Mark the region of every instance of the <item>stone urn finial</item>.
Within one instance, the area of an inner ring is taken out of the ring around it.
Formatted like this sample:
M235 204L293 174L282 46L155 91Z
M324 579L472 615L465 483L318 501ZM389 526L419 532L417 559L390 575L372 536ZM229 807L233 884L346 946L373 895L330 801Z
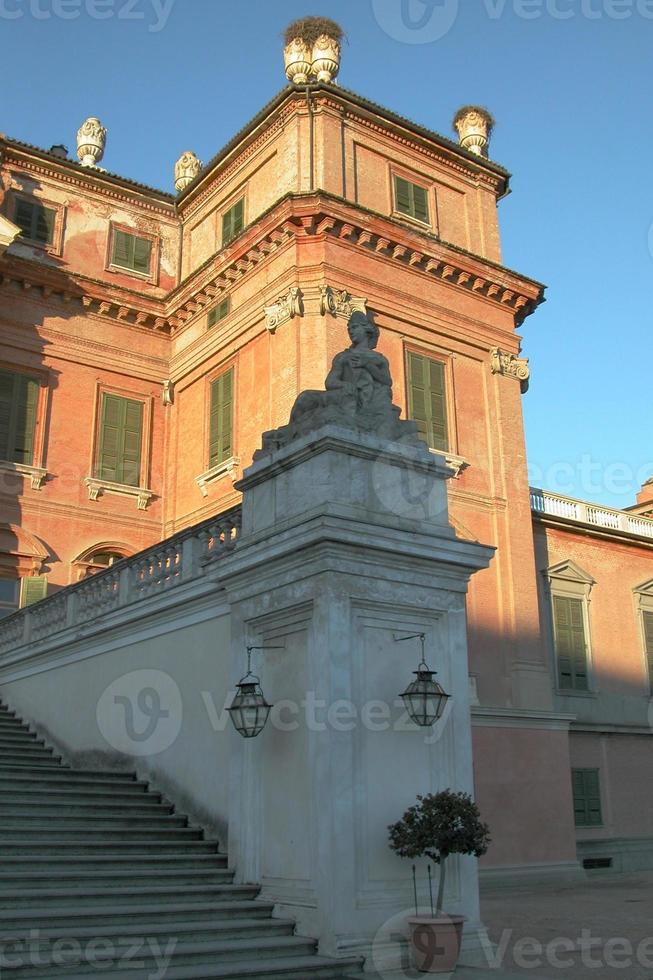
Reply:
M494 116L486 109L479 106L464 106L454 116L453 125L458 134L461 146L477 155L487 157L490 139L495 123Z
M321 17L307 17L291 22L284 33L285 46L284 55L287 79L298 85L316 81L330 83L334 81L340 69L341 49L344 33L339 24L329 18Z
M106 144L107 131L97 117L88 117L77 132L77 154L82 165L88 167L95 167L103 157Z
M203 165L197 156L193 151L185 151L176 162L174 170L175 180L175 187L178 192L182 192L187 187L188 187L201 171Z

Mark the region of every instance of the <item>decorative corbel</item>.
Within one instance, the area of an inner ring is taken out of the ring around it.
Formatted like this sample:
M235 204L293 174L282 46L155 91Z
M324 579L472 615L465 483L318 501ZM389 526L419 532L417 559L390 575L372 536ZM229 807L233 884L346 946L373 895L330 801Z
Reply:
M301 290L297 285L289 288L288 294L280 296L274 304L264 307L264 311L266 319L266 327L273 334L279 325L298 316L304 316L303 295Z
M165 407L172 405L174 401L174 383L169 379L163 381L162 386L162 402Z
M345 289L340 290L324 284L320 289L320 314L324 316L330 314L335 317L349 318L354 311L360 311L367 314L367 299L362 297L354 297Z
M520 358L513 354L502 351L499 347L491 350L491 368L492 374L499 374L519 380L521 388L521 392L524 393L528 390L530 375L529 362L527 358Z

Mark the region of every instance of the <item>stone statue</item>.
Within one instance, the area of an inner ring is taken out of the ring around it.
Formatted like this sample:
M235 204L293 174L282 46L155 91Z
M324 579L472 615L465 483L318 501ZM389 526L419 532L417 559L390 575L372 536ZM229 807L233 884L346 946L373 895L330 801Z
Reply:
M421 443L415 422L400 420L400 409L392 404L392 381L388 360L375 350L379 336L379 328L361 311L353 311L348 323L351 346L335 356L325 383L325 391L308 390L300 394L294 404L288 425L263 434L263 447L254 455L256 459L326 425L333 425L356 430L391 440L415 443Z

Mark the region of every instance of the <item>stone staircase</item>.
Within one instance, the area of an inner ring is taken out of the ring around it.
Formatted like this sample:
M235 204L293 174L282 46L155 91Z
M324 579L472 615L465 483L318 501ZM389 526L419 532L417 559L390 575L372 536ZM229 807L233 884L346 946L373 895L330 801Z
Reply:
M272 917L273 904L257 901L258 886L235 884L216 840L205 839L203 830L193 826L168 801L130 773L71 769L14 713L0 702L0 975L5 978L52 977L168 980L210 978L225 980L328 980L357 974L358 960L332 960L317 955L315 941L294 935L294 922Z

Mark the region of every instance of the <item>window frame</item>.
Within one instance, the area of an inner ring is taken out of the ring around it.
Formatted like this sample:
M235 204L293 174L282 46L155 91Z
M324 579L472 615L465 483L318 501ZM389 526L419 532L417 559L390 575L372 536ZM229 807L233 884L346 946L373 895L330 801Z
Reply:
M596 681L593 662L592 637L590 612L591 594L595 581L591 576L573 561L566 560L545 570L549 596L548 609L548 620L550 629L555 688L556 694L561 697L596 697ZM555 598L575 599L581 602L587 675L587 688L563 688L560 684L560 670L557 646L554 606Z
M210 379L208 385L208 399L207 434L205 455L207 471L211 472L217 468L223 467L231 460L235 458L235 437L236 433L235 426L236 382L236 372L233 364L217 372ZM211 421L213 394L213 386L229 374L231 372L231 438L230 453L213 462L211 458Z
M161 247L161 239L156 233L115 222L110 222L107 240L107 250L105 264L105 270L111 273L125 275L154 285L158 284ZM116 231L133 237L149 241L151 246L149 272L145 273L116 264L113 259L116 235Z
M106 385L97 381L95 396L93 437L89 463L89 471L92 475L86 479L96 484L116 486L135 493L140 489L148 488L150 477L152 438L153 396L138 392ZM115 483L96 475L99 470L102 423L102 409L105 395L118 397L142 403L143 408L141 442L141 454L138 485Z
M574 817L574 824L577 829L598 828L604 827L604 811L602 793L602 782L600 776L600 768L596 767L571 767L572 796ZM596 777L597 785L597 794L584 793L582 797L577 796L575 790L576 776L584 776L591 775ZM589 800L597 798L598 802L599 819L596 821L589 820L580 822L577 818L577 800L581 797L583 801L585 813L589 814L591 811Z
M636 586L633 592L640 642L646 696L653 701L653 650L649 653L647 646L646 627L645 617L649 615L653 617L653 579Z
M219 212L220 247L223 249L234 242L240 236L247 226L247 195L243 189L238 195L234 195L229 199L231 203L225 205ZM229 239L225 239L224 230L224 224L226 216L238 206L242 202L243 207L242 228Z
M25 463L8 460L0 459L0 469L16 471L31 477L34 489L40 489L47 475L44 469L45 441L45 421L48 407L49 389L48 376L41 371L33 370L26 366L0 362L0 372L23 376L38 383L38 392L36 401L32 459L32 463Z
M21 578L17 573L14 575L8 575L0 572L0 581L8 581L14 584L15 599L15 603L5 602L0 596L0 621L16 612L20 609L21 587ZM8 610L3 613L2 610Z
M9 200L7 217L20 228L16 219L16 215L20 201L38 205L54 212L54 216L52 236L52 242L44 243L26 236L22 230L14 244L24 244L32 248L38 249L54 256L61 256L63 252L65 213L65 205L40 196L36 194L15 190L11 190Z
M399 219L413 223L419 228L433 231L437 225L435 220L437 213L433 191L433 181L427 181L416 179L417 175L391 167L390 172L391 214ZM428 217L426 221L410 213L400 210L398 206L398 197L397 180L402 180L413 187L418 187L425 192Z
M232 311L231 295L229 294L220 299L208 312L207 317L207 330L211 330L224 320L229 317ZM211 323L211 317L213 313L219 311L219 309L226 304L226 310L222 315L218 315Z
M437 449L429 445L429 451L442 457L455 457L458 452L458 430L455 406L455 380L453 366L455 354L436 348L425 348L406 341L404 344L403 399L404 412L406 419L412 420L411 407L410 374L409 358L411 354L441 363L444 369L444 397L446 416L446 424L448 449Z

